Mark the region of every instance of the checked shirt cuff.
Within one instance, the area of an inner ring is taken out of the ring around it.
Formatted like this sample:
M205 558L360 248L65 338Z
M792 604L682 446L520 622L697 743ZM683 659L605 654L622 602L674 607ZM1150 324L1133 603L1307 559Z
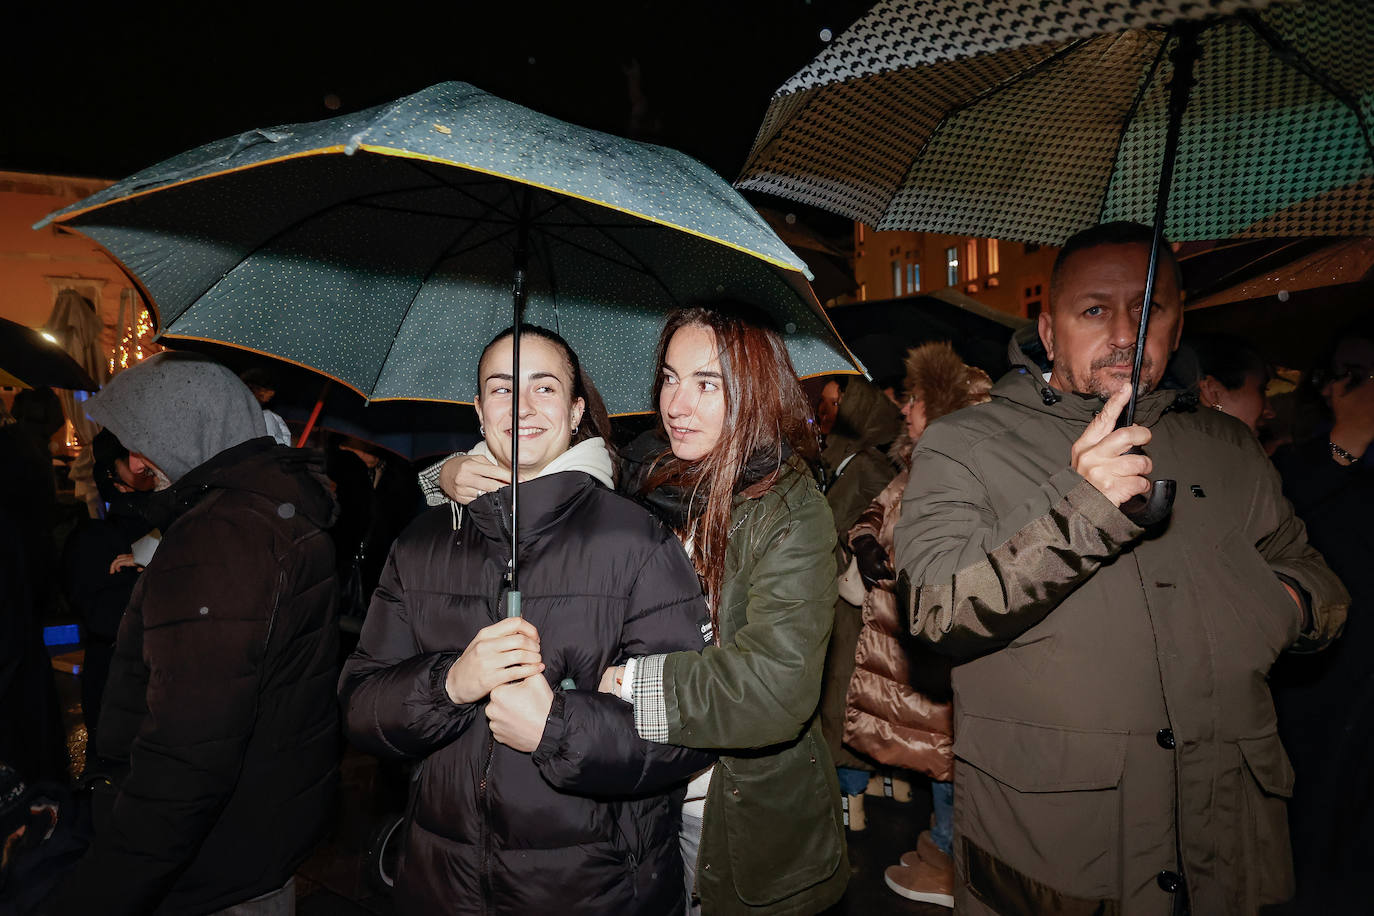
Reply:
M452 458L466 454L462 452L456 452L418 472L417 476L419 485L427 505L432 507L443 505L450 500L440 487L440 472L445 462Z
M668 742L668 725L663 680L663 668L666 655L658 654L639 658L635 667L633 686L633 700L635 727L639 736L646 740L664 743Z

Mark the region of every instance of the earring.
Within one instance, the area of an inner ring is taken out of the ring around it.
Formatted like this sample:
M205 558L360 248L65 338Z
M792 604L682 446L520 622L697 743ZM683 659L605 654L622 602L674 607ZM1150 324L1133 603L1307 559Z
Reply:
M483 436L485 436L485 430L484 425L480 424L479 425L479 434Z

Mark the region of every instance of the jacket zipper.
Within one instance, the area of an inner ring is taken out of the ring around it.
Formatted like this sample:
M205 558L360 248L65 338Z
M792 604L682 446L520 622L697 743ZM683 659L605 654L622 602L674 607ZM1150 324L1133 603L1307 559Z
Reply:
M491 832L490 827L491 817L488 787L494 753L494 736L488 734L486 756L482 777L479 784L479 802L483 819L482 830L480 876L482 911L487 913L487 905L491 897L490 859L491 855Z

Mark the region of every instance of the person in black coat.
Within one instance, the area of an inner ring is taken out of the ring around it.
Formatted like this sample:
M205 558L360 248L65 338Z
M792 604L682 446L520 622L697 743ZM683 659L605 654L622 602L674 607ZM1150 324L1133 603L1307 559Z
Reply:
M204 914L256 899L261 908L294 900L293 874L321 837L332 809L341 747L334 685L337 678L337 585L332 544L326 530L336 511L318 454L278 445L267 435L262 410L244 385L228 369L191 354L163 352L119 374L88 402L87 413L129 447L132 471L149 470L160 483L145 512L165 535L136 585L120 624L100 719L99 754L113 764L117 794L108 813L98 807L92 847L44 910L47 914Z
M512 415L512 342L508 332L491 342L480 361L478 406L486 440L474 450L510 473L510 428L519 427L519 583L524 617L507 619L505 574L510 556L510 487L474 499L467 508L439 507L424 514L398 538L370 607L358 648L346 664L339 686L350 740L371 754L419 760L395 891L398 913L671 913L686 905L677 836L684 779L710 763L710 755L637 738L631 706L597 689L603 670L635 654L702 648L706 611L696 574L676 537L642 507L614 492L604 409L566 341L543 329L525 328L521 336L519 416Z
M150 476L136 476L129 470L128 451L109 430L101 430L92 444L94 460L93 475L106 510L103 518L86 521L69 535L62 554L63 582L68 603L81 616L83 657L80 679L82 713L87 731L87 764L96 758L100 707L119 626L141 570L132 557L133 543L148 534L153 526L139 510L140 494L151 491L154 481Z
M1348 589L1352 599L1344 634L1326 653L1283 656L1272 672L1280 731L1297 775L1289 814L1298 886L1293 912L1355 912L1367 908L1369 875L1374 871L1374 721L1374 619L1374 493L1374 328L1367 324L1342 334L1313 378L1312 394L1320 395L1331 421L1319 436L1279 449L1274 456L1286 494L1306 526L1309 538Z

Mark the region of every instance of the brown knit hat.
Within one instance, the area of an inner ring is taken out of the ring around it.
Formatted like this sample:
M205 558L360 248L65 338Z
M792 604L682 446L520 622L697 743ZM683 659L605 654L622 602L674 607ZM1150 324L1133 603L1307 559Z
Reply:
M991 378L981 369L966 365L956 353L949 342L931 342L908 351L905 361L906 374L904 388L907 397L918 396L924 400L927 422L931 422L956 410L990 400Z

